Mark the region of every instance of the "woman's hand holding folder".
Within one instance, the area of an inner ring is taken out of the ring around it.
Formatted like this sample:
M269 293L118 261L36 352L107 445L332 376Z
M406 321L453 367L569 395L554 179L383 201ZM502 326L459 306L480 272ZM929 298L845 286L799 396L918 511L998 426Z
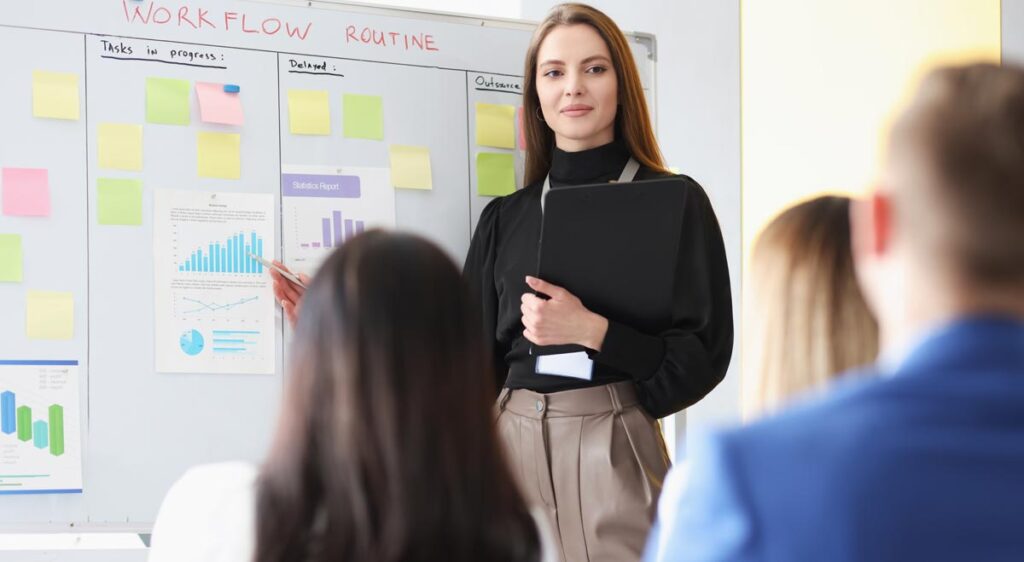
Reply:
M522 321L524 328L524 336L532 343L540 346L574 344L580 345L599 352L609 325L606 318L587 309L580 300L566 289L531 276L526 276L526 283L536 292L549 297L547 300L533 293L524 293L521 298Z

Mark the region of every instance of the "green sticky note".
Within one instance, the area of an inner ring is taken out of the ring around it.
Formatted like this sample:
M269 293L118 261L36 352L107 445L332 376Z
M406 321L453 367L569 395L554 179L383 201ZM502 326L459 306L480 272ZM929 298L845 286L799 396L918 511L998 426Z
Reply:
M391 178L392 186L397 188L432 190L432 178L429 148L420 146L390 145L389 152Z
M476 145L510 149L515 149L515 120L516 108L511 105L476 103L475 109L476 121Z
M0 282L21 282L23 270L22 237L17 234L0 234Z
M29 339L48 339L65 340L73 338L74 314L74 305L73 294L69 292L28 291L26 299L26 334Z
M344 136L348 138L358 138L376 140L382 140L384 136L383 107L382 98L378 96L367 95L345 94L343 100Z
M98 178L97 182L98 206L97 216L99 225L142 225L142 186L141 181L133 179Z
M35 70L33 74L33 113L34 117L74 120L79 120L80 101L79 94L78 75L73 73L60 73Z
M504 196L512 193L516 190L515 179L514 160L512 154L507 154L479 152L476 161L477 183L477 190L479 195L488 196Z
M117 169L135 171L142 171L142 126L131 124L102 123L98 124L98 155L100 169Z
M146 119L147 123L178 125L190 125L190 106L189 105L191 86L189 81L185 80L149 77L146 81Z
M240 135L235 133L198 132L198 173L200 177L227 179L240 179L241 160L240 155Z
M328 92L321 90L303 90L293 89L288 91L289 126L291 134L306 135L330 135L330 110Z

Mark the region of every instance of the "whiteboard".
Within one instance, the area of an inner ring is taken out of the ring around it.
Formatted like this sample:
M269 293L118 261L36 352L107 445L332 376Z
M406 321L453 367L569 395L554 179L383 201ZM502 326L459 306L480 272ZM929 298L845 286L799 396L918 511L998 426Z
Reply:
M519 105L523 56L534 27L530 23L373 8L329 2L253 2L222 0L183 2L53 0L0 3L0 62L6 87L0 90L0 166L48 169L52 211L48 217L0 217L0 233L18 233L23 237L24 277L22 283L0 283L0 359L79 360L84 493L0 497L0 529L149 529L166 488L190 465L236 459L258 462L265 452L278 413L290 334L276 312L276 373L269 375L158 373L154 367L153 192L160 189L275 195L275 255L283 255L289 233L281 231L281 172L289 167L388 168L390 144L429 147L433 190L395 190L396 226L434 239L457 263L463 261L477 217L490 198L477 194L475 154L481 149L475 143L475 103ZM246 122L239 127L200 122L193 90L188 126L147 125L145 80L152 77L240 84ZM69 340L28 340L25 329L25 293L30 290L64 290L74 295L74 337ZM74 122L32 117L32 73L35 69L78 74L82 117ZM144 163L140 173L100 169L97 163L97 127L108 122L143 124ZM96 190L98 178L136 178L143 184L143 225L134 227L99 225ZM196 176L196 134L201 131L240 132L241 174L237 180ZM287 98L290 89L328 90L332 111L330 136L299 136L290 133ZM342 134L341 97L344 93L380 96L384 110L384 140L352 139ZM631 42L653 112L655 58L653 37L632 33ZM293 72L301 63L330 65L330 73ZM521 187L523 153L513 148L517 186Z

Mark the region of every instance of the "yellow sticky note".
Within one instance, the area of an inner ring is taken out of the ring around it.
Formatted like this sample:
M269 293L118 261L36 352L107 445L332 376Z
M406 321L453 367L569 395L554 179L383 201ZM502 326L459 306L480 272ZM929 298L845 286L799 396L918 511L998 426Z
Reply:
M512 154L492 153L482 152L477 154L476 166L478 194L485 196L503 196L513 193L516 187L515 182L514 159Z
M0 234L0 282L21 282L23 273L22 237L18 234Z
M78 75L73 73L61 73L42 71L33 71L33 113L34 117L74 120L78 120L80 104L79 95Z
M142 149L142 126L133 124L99 123L98 128L98 144L99 166L104 169L116 169L138 171L142 169L143 154Z
M74 330L74 300L71 292L28 291L26 309L26 327L27 337L31 339L51 339L64 340L73 338Z
M330 109L328 92L321 90L303 90L293 89L288 91L289 126L291 134L310 135L330 135Z
M476 145L511 149L515 149L515 107L511 105L503 105L476 103Z
M240 135L235 133L198 132L198 172L200 177L227 179L240 179L241 162L240 151Z
M398 188L419 189L432 190L432 175L429 148L420 146L391 145L389 150L390 158L391 179L393 187Z

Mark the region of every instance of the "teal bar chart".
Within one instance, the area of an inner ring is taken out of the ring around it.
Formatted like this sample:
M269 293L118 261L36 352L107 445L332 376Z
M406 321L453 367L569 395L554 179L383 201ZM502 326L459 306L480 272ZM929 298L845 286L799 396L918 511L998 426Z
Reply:
M260 257L264 257L264 240L254 232L247 233L237 233L221 241L214 242L195 249L177 265L180 272L247 274L262 274L264 270L263 264L252 258L250 254Z

